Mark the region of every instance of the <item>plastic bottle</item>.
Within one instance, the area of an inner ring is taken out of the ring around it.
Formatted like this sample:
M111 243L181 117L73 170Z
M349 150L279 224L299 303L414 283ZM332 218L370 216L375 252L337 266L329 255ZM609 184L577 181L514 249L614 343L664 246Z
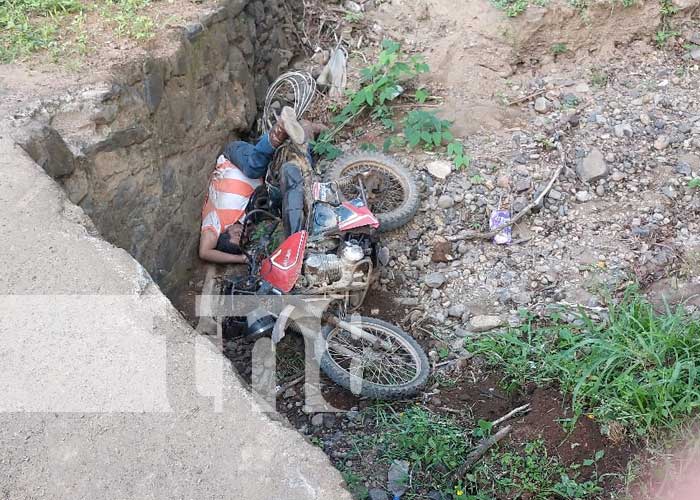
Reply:
M393 495L393 500L400 500L400 497L407 491L409 483L409 463L405 461L394 460L389 469L388 474L388 489Z

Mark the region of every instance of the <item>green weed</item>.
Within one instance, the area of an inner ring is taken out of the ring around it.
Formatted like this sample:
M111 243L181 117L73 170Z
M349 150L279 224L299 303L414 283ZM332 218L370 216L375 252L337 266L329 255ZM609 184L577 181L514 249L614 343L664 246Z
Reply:
M609 79L609 76L607 72L599 68L591 68L590 73L589 80L592 85L599 88L603 88L606 87Z
M698 177L691 179L688 182L688 187L692 189L695 189L700 188L700 178L696 178Z
M641 435L654 428L670 427L681 417L693 414L700 405L700 325L681 308L657 313L649 303L637 294L636 289L630 289L618 303L609 305L609 321L599 324L581 312L582 326L577 327L559 322L556 317L549 325L537 325L532 317L522 327L491 337L474 340L466 347L472 352L479 353L505 373L504 382L509 389L517 389L530 380L540 385L556 383L571 397L571 404L576 416L586 413L603 423L614 421Z
M658 30L655 34L655 39L654 37L655 42L658 47L664 47L669 40L674 37L679 35L679 32L665 27Z
M564 42L560 42L552 45L551 50L553 55L560 55L564 54L569 51L568 50L567 46Z
M519 15L527 9L529 2L528 0L491 0L494 6L501 10L505 12L507 16L511 17L515 17Z
M539 439L524 444L522 450L509 450L493 453L467 477L467 489L474 492L478 491L490 493L490 498L517 498L524 494L530 499L545 500L554 498L575 499L597 498L602 491L595 466L604 455L604 451L599 451L590 459L585 460L582 464L577 464L567 467L555 456L549 455L543 440ZM590 479L585 480L581 479L581 471L585 467L593 468Z
M430 70L422 56L407 56L401 50L400 44L391 40L384 40L377 62L361 70L361 88L348 94L348 102L333 119L335 127L322 135L313 144L313 152L330 160L337 158L342 152L333 145L333 140L338 133L362 114L369 114L370 118L392 133L397 131L397 121L391 104L404 94L406 82ZM457 170L469 165L471 158L465 153L464 146L454 138L450 130L451 122L438 118L435 113L412 109L401 122L403 129L403 136L389 135L385 141L382 149L387 152L393 147L407 145L411 148L420 147L432 150L446 146L446 152L452 159ZM415 103L422 104L431 96L427 89L420 87L410 96Z

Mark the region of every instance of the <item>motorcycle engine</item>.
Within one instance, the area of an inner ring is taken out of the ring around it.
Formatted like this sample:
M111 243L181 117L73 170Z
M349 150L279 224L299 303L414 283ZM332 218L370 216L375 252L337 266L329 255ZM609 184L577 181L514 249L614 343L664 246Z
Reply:
M325 283L329 284L339 280L342 276L342 267L340 258L334 254L323 254L315 253L310 255L305 259L304 268L304 274L308 282L311 286L324 284Z
M304 275L309 286L329 285L343 279L344 275L346 281L352 281L352 273L356 263L364 258L364 251L360 246L353 243L345 243L340 252L340 256L333 253L313 253L309 254L304 263Z

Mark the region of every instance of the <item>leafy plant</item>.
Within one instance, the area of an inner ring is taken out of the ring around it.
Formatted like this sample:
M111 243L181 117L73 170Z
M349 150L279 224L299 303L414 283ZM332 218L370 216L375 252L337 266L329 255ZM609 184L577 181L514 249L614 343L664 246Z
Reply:
M492 0L493 5L501 10L505 12L507 16L512 17L516 17L527 9L528 5L528 0Z
M665 46L668 41L672 38L679 35L677 31L665 28L660 28L655 34L655 42L659 48Z
M688 187L692 189L695 189L700 188L700 178L696 178L698 177L691 179L688 182Z
M361 113L366 108L380 108L379 115L385 115L388 110L382 107L402 94L404 90L402 82L411 79L420 74L428 72L429 68L421 56L405 56L401 51L400 43L387 39L382 42L382 49L375 64L361 70L361 87L349 95L349 102L334 119L334 123L345 124Z
M433 149L438 148L446 144L448 154L453 160L456 168L460 169L468 166L471 160L465 153L463 145L455 139L451 131L451 122L447 120L442 120L434 113L421 110L412 110L405 118L403 122L404 128L404 136L408 146L412 148L420 146L426 149Z
M574 499L597 498L602 491L596 470L594 470L589 480L582 479L580 469L584 464L575 464L567 468L557 457L549 454L543 440L538 439L524 444L521 450L509 450L502 452L494 452L472 473L467 475L468 488L474 491L490 490L491 497L506 498L516 498L526 492L528 498L543 500L554 498ZM584 462L588 467L595 466L597 461L595 457Z
M388 406L376 406L371 409L377 430L371 440L359 444L360 450L375 449L380 451L380 458L388 463L395 459L411 461L412 483L422 487L447 491L451 490L453 481L452 472L461 465L470 449L471 445L462 428L452 419L435 414L421 406L414 405L399 413Z
M480 419L477 423L477 427L472 430L472 435L476 438L481 439L490 436L493 428L492 422Z
M557 55L561 55L567 52L568 52L568 48L566 44L562 42L558 42L558 43L553 44L551 48L552 52L555 56Z
M608 82L609 76L605 71L599 68L592 68L590 71L590 82L593 86L597 87L602 88L606 86Z
M550 325L537 325L532 319L519 329L511 330L497 337L474 340L467 348L486 357L488 361L504 371L506 385L513 389L529 381L542 385L556 383L571 397L571 404L576 416L585 413L602 422L615 421L641 435L653 428L673 426L678 418L693 414L700 406L700 323L692 319L682 308L657 313L632 287L619 302L609 306L609 321L600 325L584 313L580 313L583 326L577 327L561 323L556 319Z
M311 143L312 151L316 154L325 158L331 161L341 156L343 151L333 145L332 138L327 131L323 131L316 140Z

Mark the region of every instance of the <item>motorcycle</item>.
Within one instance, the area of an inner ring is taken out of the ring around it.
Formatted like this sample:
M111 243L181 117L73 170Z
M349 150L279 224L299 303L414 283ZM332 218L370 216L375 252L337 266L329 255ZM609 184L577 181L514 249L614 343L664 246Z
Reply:
M321 298L326 309L312 314L320 315L321 331L306 327L292 316L293 306L280 311L260 306L246 317L247 335L254 338L269 335L276 345L290 328L311 339L320 368L335 383L359 395L377 399L400 399L415 396L425 384L429 373L429 363L424 351L412 337L396 326L381 320L357 314L382 264L387 264L387 250L381 246L380 234L403 226L413 218L419 206L418 188L410 172L390 157L375 153L348 155L337 160L327 171L322 181L313 170L307 144L298 145L290 142L277 151L263 185L254 193L247 210L242 248L248 259L248 273L244 276L225 279L223 293L229 296L292 296L297 304L311 304Z

